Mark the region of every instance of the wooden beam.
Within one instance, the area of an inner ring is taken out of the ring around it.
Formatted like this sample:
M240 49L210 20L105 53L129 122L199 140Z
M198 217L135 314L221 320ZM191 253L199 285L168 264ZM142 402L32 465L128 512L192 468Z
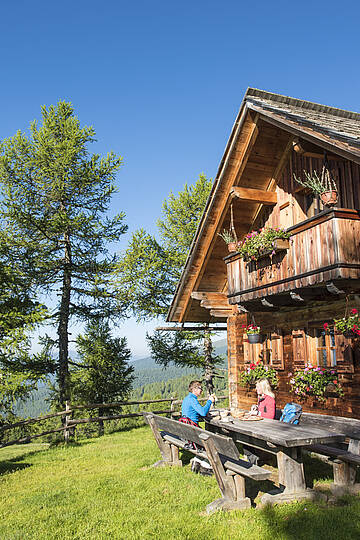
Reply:
M275 188L285 166L290 158L291 153L293 148L294 137L291 135L288 140L283 151L279 161L272 174L267 187L267 191L271 191ZM252 223L254 223L259 215L264 205L260 205L257 209L253 217Z
M177 332L184 331L215 331L213 332L222 331L227 331L227 327L205 326L190 326L186 327L176 326L174 327L156 327L155 330L158 331L179 331Z
M229 309L230 305L227 299L226 297L226 299L222 301L218 300L203 300L200 302L200 306L206 309Z
M211 311L210 309L210 314L212 317L219 318L227 318L232 315L233 312L232 309L212 309Z
M264 205L268 205L272 206L277 204L277 196L276 192L270 191L266 191L257 189L245 188L241 187L233 186L230 191L230 196L233 198L237 198L241 200L256 203L260 203Z
M211 301L216 300L227 300L227 294L222 292L216 292L196 291L192 291L191 294L191 298L195 300L207 300Z

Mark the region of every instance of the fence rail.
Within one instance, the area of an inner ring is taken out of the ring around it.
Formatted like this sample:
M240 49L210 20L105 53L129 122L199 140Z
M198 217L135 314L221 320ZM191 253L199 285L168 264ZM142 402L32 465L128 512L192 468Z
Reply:
M114 402L105 404L101 403L96 403L72 406L67 402L65 410L50 414L17 422L12 424L7 424L0 426L0 433L10 429L37 423L46 420L57 417L62 417L63 424L61 427L46 431L39 434L29 435L9 441L4 443L0 443L0 448L16 444L29 443L32 439L41 437L50 434L63 431L65 441L69 440L71 432L73 432L77 425L129 418L142 417L145 411L121 414L117 415L92 417L87 418L73 419L71 417L72 412L79 409L110 408L132 405L142 405L166 402L170 403L170 409L155 411L151 411L157 414L164 414L177 415L174 406L182 403L182 401L174 398L161 399L138 401L126 401ZM228 396L219 396L218 400L226 400ZM200 398L199 401L206 401L208 398Z

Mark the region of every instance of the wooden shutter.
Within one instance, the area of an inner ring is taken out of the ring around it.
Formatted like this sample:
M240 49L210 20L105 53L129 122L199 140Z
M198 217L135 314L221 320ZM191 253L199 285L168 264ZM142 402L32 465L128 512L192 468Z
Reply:
M244 363L247 364L251 363L255 363L263 358L262 351L262 345L261 343L257 344L249 344L248 340L247 339L246 334L244 334L243 342L244 354Z
M272 332L270 336L271 348L270 363L274 368L279 369L284 369L283 341L283 336L280 334Z
M350 373L354 373L354 353L352 348L350 339L345 338L343 335L335 335L336 357L336 370L339 372Z
M292 337L293 359L293 366L294 370L300 369L304 368L307 361L307 350L306 335L304 329L296 329L292 331Z

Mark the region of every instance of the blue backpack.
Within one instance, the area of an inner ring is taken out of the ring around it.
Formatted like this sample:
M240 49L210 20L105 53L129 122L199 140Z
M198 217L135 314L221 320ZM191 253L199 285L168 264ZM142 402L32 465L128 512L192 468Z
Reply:
M302 409L301 405L291 402L292 403L287 403L284 407L281 417L280 416L280 421L287 423L296 424L298 424L301 416L302 414Z

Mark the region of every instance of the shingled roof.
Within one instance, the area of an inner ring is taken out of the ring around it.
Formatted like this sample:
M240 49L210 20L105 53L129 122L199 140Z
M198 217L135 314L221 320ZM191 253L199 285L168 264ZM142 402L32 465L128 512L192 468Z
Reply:
M244 98L243 105L246 104L249 108L265 115L286 123L290 126L297 127L309 134L313 134L316 137L325 138L340 149L345 149L355 154L360 157L360 114L307 101L268 92L252 88L248 88Z

